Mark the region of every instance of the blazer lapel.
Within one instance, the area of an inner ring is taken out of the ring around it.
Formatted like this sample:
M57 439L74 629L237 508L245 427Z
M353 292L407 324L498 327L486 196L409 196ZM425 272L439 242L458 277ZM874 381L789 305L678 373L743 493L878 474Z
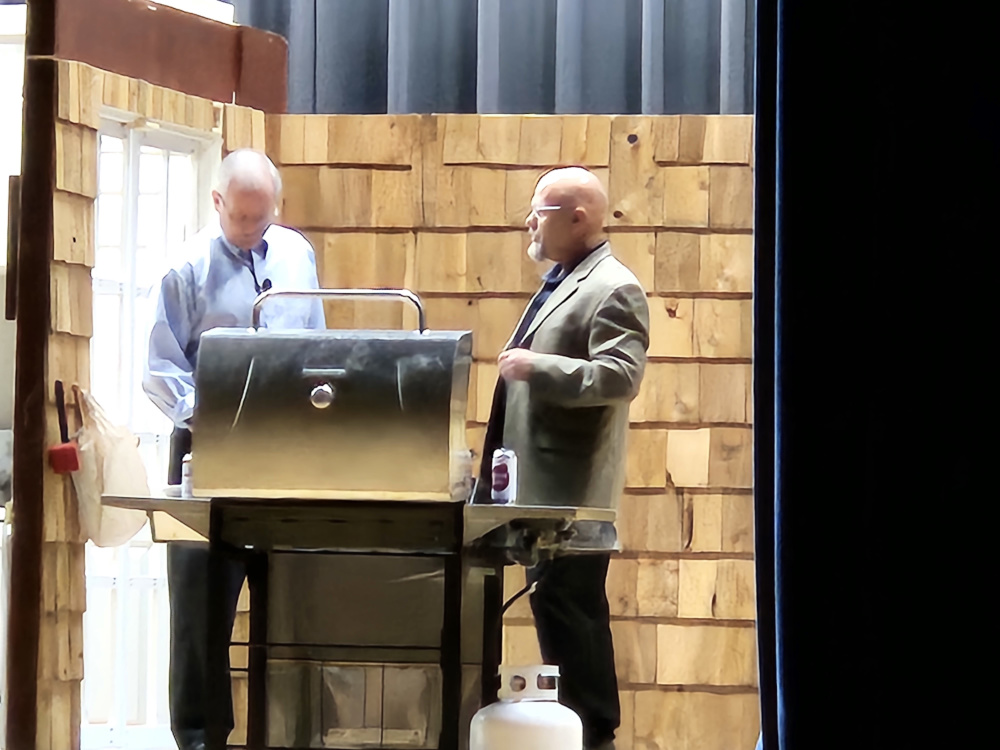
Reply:
M525 317L533 304L535 299L541 292L539 289L532 297L522 312L522 314L519 318L502 350L503 351L510 349L514 337L521 326Z
M522 340L527 341L546 318L576 293L581 282L586 279L596 266L603 260L611 255L610 247L607 242L597 249L581 262L559 285L543 305L527 329Z

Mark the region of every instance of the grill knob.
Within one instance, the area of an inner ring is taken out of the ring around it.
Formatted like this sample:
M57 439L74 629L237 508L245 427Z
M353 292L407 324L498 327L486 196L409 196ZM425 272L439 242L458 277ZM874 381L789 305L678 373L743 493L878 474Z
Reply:
M327 383L323 383L314 387L310 396L310 401L315 408L320 409L328 408L332 404L335 397L335 391L334 387Z

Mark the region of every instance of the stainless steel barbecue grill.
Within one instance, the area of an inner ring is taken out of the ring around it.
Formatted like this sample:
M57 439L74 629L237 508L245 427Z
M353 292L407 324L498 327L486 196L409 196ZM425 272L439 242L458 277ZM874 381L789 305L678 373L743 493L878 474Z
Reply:
M215 329L204 334L200 342L192 455L194 498L106 498L105 503L148 510L155 540L198 539L249 559L250 615L248 748L404 748L454 750L467 747L469 723L477 708L495 698L503 567L512 562L531 564L546 555L616 549L613 510L535 507L523 496L515 506L471 505L477 461L466 446L466 410L472 347L471 331L426 331L421 301L407 290L319 290L306 292L267 291L256 300L252 329ZM325 297L399 299L418 308L417 331L272 331L258 328L260 307L276 297L317 294ZM221 595L221 576L209 569L209 597ZM212 659L225 654L229 643L216 643L209 650ZM211 694L221 697L229 686L217 685Z
M468 498L470 465L465 435L465 414L473 340L470 332L428 331L423 327L423 311L417 298L409 292L330 290L322 294L343 297L374 296L391 299L395 295L418 306L420 331L290 331L214 329L201 338L197 374L197 450L192 454L196 493L203 496L282 497L379 500L460 501ZM254 310L266 301L288 294L274 291L264 293Z

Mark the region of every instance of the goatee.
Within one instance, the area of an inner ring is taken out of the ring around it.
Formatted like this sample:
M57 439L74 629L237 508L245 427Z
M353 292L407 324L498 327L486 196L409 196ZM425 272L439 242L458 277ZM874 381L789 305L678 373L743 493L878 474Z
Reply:
M529 257L532 260L537 263L542 263L547 259L540 244L536 242L532 242L529 246L527 253Z

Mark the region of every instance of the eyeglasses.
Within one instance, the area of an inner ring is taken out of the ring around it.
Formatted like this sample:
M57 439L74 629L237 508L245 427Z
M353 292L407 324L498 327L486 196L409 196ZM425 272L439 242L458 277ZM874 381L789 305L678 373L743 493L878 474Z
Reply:
M559 206L538 206L531 209L527 218L530 220L533 218L541 219L542 218L540 214L542 212L559 210L563 207Z
M218 199L221 206L226 212L231 221L244 226L251 225L255 228L267 227L271 224L273 219L277 218L279 214L279 209L277 205L274 206L271 216L256 217L240 216L234 216L232 210L226 203L225 199L220 195Z

